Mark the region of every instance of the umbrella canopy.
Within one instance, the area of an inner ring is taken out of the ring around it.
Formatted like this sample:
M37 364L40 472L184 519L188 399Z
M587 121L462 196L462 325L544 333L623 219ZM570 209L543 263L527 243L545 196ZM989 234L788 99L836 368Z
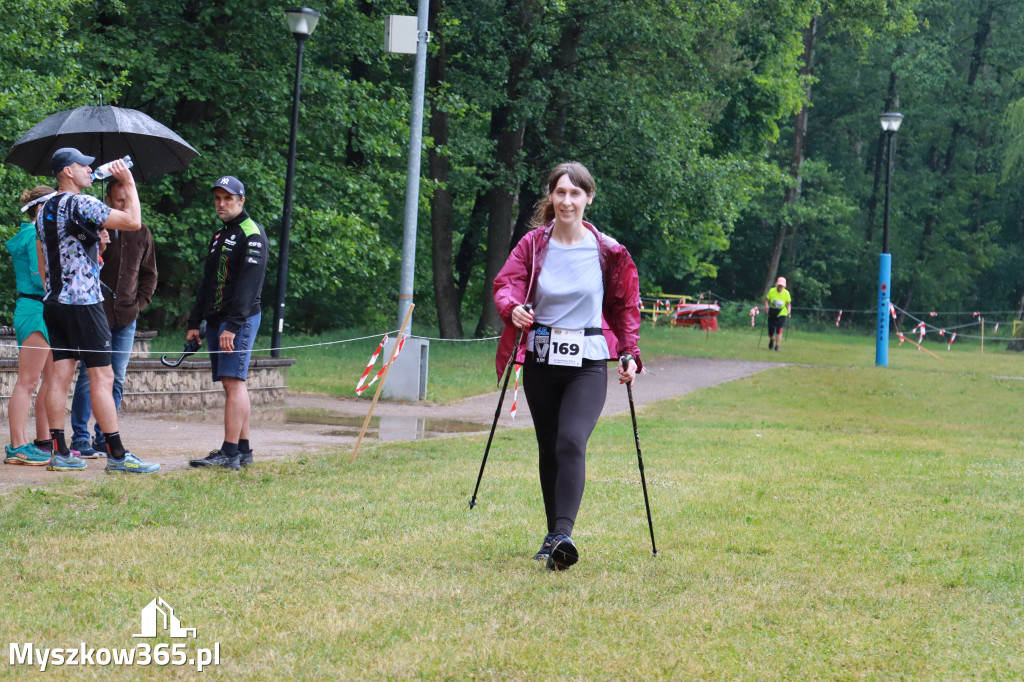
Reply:
M110 106L82 106L75 109L55 113L34 126L13 146L5 161L16 165L37 176L52 176L50 163L52 154L61 147L75 147L86 155L97 157L96 165L129 155L133 161L133 176L146 182L168 172L184 170L199 153L184 140L168 128L140 111Z

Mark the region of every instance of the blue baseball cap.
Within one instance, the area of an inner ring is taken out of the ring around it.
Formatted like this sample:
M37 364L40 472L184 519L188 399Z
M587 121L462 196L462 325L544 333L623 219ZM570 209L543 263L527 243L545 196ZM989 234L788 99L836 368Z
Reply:
M218 188L223 189L234 195L245 197L245 191L244 184L235 177L233 176L222 176L211 189L211 191Z
M51 163L51 168L52 172L55 177L66 167L74 163L78 163L82 165L89 166L95 161L95 157L86 156L77 149L70 147L57 149L52 156Z

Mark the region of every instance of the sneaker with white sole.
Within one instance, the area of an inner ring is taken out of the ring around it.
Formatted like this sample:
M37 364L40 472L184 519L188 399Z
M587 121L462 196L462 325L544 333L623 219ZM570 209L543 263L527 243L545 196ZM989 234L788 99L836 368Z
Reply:
M126 451L123 459L117 459L109 456L105 470L109 472L144 473L154 473L160 469L160 464L144 462L130 452Z
M95 459L106 456L106 453L93 448L88 440L83 441L73 441L70 446L70 450L79 452L78 456L83 459Z
M85 461L70 454L66 456L62 455L58 452L52 454L47 470L52 471L75 471L84 470L88 467Z

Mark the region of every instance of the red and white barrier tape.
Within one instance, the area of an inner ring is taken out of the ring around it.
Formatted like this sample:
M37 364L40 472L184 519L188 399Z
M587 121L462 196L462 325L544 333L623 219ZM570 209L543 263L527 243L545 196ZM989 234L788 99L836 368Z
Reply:
M384 345L388 339L388 334L385 334L378 346L372 355L362 375L357 384L355 391L357 395L361 395L365 390L364 383L372 368L375 364L380 353Z
M378 379L382 377L392 362L397 359L401 352L408 335L401 338L398 343L398 347L394 355L389 361L384 363L382 367L368 384L364 386L362 384L370 370L375 363L380 351L388 337L386 335L371 358L367 367L356 389L356 394L361 395L364 391L375 383Z
M518 363L514 364L515 376L515 380L513 398L510 414L513 422L517 413L518 384L522 365Z

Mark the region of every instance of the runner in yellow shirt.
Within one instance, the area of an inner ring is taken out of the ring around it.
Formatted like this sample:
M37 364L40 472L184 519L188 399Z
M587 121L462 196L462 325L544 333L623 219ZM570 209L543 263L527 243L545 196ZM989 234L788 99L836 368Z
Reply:
M778 277L775 287L769 290L765 296L764 304L766 314L768 315L767 322L769 338L769 350L773 348L780 352L782 330L791 311L791 293L786 289L787 281L785 277Z

